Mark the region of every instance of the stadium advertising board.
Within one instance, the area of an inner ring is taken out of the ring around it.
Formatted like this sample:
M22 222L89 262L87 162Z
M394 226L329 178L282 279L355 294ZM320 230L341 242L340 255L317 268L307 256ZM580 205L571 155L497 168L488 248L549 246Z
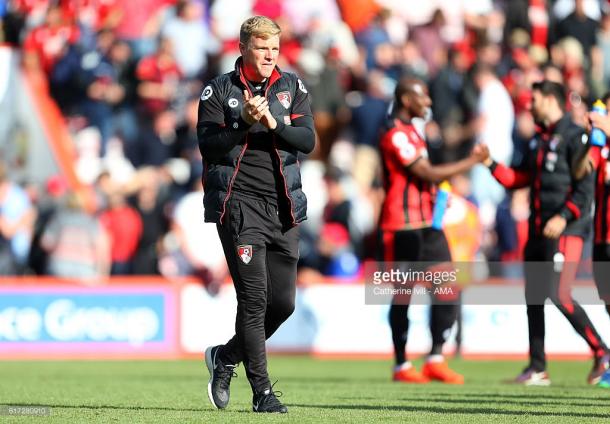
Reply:
M101 286L89 287L70 282L46 279L40 280L17 279L0 283L0 357L26 358L73 357L178 357L177 286L160 279L113 279L112 283Z
M312 353L331 356L370 355L390 356L392 351L390 330L387 324L389 305L365 305L364 286L359 284L315 284L297 290L296 309L290 317L266 343L270 351L286 353ZM506 356L524 358L528 351L526 309L525 305L494 305L468 304L469 297L482 298L476 291L489 289L485 287L468 288L464 293L465 303L462 307L462 336L461 353L467 357L502 357ZM224 286L217 296L211 296L199 285L189 284L184 286L181 295L181 341L183 352L198 358L207 346L226 342L234 334L235 294L231 286ZM546 345L549 355L585 356L589 354L588 346L572 329L554 305L549 304L545 307L548 338ZM429 305L415 304L409 308L409 349L412 354L426 354L430 348L430 336L428 327ZM603 305L584 305L585 309L602 334L608 334L610 327ZM515 297L523 293L522 287L506 287L500 292L501 296ZM575 299L591 297L591 287L574 290ZM446 346L449 352L455 349L456 327ZM215 325L205 325L211 322Z

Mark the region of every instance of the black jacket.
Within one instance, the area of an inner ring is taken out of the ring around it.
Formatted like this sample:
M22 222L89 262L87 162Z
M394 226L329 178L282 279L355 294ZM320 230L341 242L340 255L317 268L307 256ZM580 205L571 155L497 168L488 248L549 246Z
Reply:
M307 200L301 186L300 168L297 152L309 153L314 149L315 137L309 95L301 80L294 74L281 71L276 67L267 84L266 95L271 112L278 124L276 129L271 131L259 123L250 126L240 117L243 101L243 91L250 90L241 70L241 57L236 63L235 70L215 78L204 88L200 100L197 130L200 150L203 158L204 166L203 182L205 191L204 198L205 222L222 223L225 216L227 202L231 195L232 187L239 169L240 162L248 146L248 141L257 138L273 144L280 165L279 169L285 190L283 194L289 206L291 224L294 225L306 219Z
M585 236L590 226L594 186L594 178L593 173L577 181L572 174L573 167L587 145L588 137L582 128L572 122L570 116L566 114L551 128L539 130L530 142L521 169L508 168L494 162L491 169L497 180L507 188L530 187L530 200L529 237L541 237L546 223L553 215L562 215L567 221L567 226L563 234L570 235Z

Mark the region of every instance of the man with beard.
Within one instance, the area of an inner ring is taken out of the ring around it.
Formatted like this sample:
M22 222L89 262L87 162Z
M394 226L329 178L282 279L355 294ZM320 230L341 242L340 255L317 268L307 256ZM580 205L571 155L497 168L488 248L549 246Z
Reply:
M487 157L483 162L502 185L509 189L530 187L530 210L528 240L524 251L525 265L525 290L528 320L530 352L530 363L514 381L519 384L549 386L550 381L546 368L546 359L544 349L545 326L544 303L549 297L589 346L594 354L594 365L588 377L589 384L597 383L608 366L610 359L607 349L582 306L571 298L570 285L576 279L577 264L581 258L584 241L591 223L591 209L594 187L594 179L592 173L579 180L574 175L574 168L583 154L588 138L583 129L572 122L571 117L565 111L565 90L561 84L546 80L533 84L531 110L539 128L531 141L521 169L510 168L498 163Z

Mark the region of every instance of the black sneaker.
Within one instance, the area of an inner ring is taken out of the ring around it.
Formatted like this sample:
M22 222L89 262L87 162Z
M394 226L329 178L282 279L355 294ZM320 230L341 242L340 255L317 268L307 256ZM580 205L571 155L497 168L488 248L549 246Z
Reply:
M221 362L217 356L219 350L219 346L214 346L212 347L208 347L205 352L205 359L208 370L210 374L210 378L207 387L209 400L217 409L224 409L228 405L230 397L230 386L231 378L237 376L234 370L238 365L226 365Z
M282 393L278 391L274 393L273 386L271 388L267 389L260 393L254 393L253 398L253 411L261 413L287 413L288 411L286 407L279 401L278 397L282 397Z

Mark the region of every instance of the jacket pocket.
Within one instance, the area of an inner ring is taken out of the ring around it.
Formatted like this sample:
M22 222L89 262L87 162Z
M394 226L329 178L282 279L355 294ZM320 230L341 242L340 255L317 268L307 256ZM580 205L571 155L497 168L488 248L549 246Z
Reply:
M229 219L227 223L228 227L234 240L237 241L242 233L245 225L245 215L242 208L241 202L231 201L229 204Z

